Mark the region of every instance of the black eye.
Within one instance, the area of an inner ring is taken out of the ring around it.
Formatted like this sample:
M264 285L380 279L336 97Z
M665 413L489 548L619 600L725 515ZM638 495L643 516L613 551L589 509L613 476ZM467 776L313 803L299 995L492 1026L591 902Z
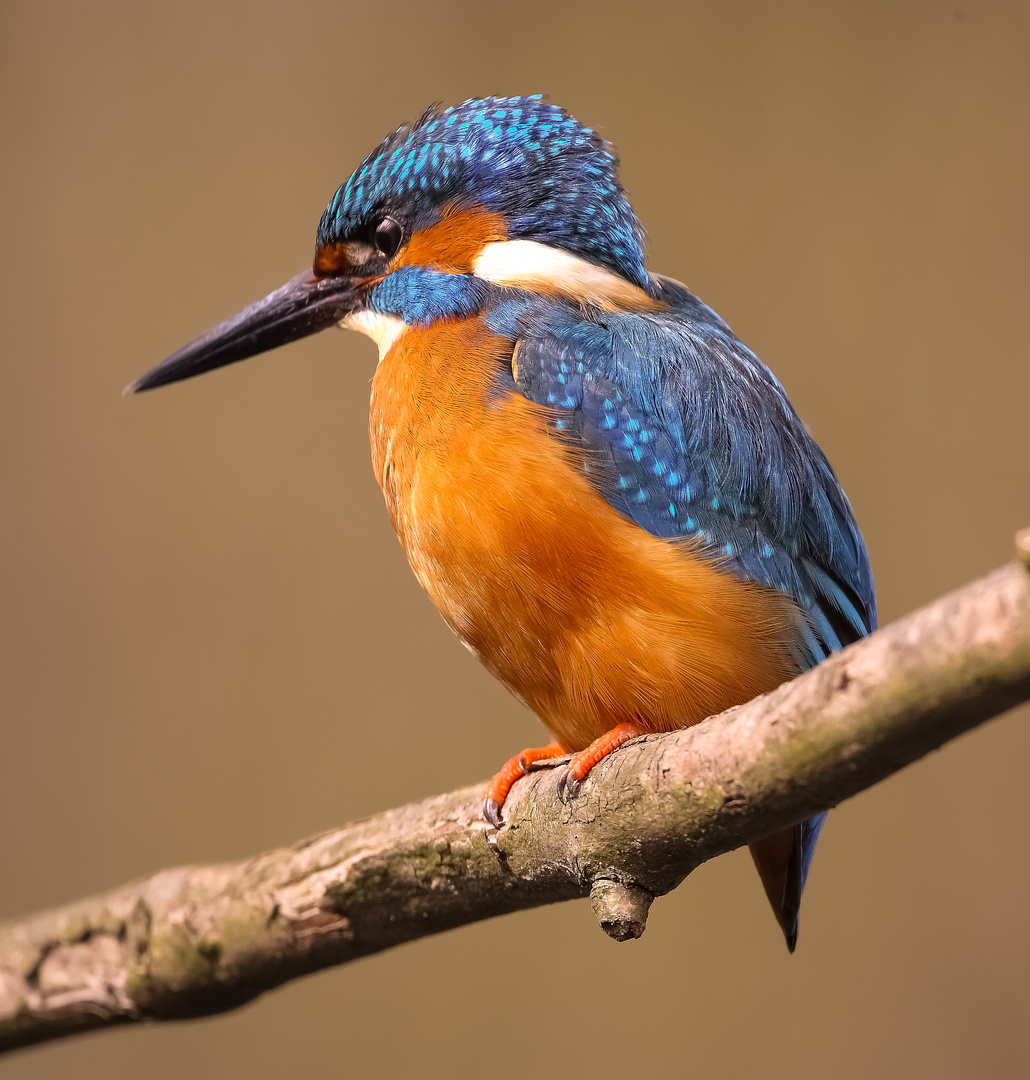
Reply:
M386 217L380 222L375 231L374 240L379 251L389 258L395 254L400 244L402 237L402 228L400 224L390 217Z

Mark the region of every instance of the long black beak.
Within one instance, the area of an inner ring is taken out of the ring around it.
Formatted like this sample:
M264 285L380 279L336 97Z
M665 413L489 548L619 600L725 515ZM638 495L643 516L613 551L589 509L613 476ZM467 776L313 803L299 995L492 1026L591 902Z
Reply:
M358 306L359 301L354 281L346 277L316 278L310 270L297 275L281 287L183 347L128 387L126 393L137 393L185 379L249 357L312 334L337 323Z

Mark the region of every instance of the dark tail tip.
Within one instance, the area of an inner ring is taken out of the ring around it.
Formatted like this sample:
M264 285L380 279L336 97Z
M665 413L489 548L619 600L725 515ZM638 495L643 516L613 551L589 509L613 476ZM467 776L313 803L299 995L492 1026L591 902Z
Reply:
M796 947L800 903L804 880L802 850L803 825L798 825L766 837L750 846L751 853L777 921L783 932L789 952L793 953Z

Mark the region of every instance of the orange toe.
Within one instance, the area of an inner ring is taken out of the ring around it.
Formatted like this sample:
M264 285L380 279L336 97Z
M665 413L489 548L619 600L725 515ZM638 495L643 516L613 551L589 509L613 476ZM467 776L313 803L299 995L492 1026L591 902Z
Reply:
M583 781L594 766L623 744L646 733L644 729L632 722L624 722L611 729L583 750L575 754L559 779L558 788L559 797L563 800L576 795Z
M532 764L539 761L561 756L568 752L560 744L553 742L544 747L528 748L510 759L493 777L487 786L484 796L483 814L493 824L499 828L501 822L500 811L513 784L527 772Z

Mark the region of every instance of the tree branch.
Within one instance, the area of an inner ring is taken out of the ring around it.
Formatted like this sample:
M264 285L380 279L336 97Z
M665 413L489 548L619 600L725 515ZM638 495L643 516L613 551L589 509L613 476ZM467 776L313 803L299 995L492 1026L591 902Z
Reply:
M0 1051L114 1024L205 1015L233 1008L297 976L494 915L590 894L601 925L615 938L640 936L651 899L671 890L700 863L841 802L964 732L1030 697L1030 532L1019 536L1021 559L847 648L780 689L689 729L638 739L602 762L567 806L557 800L555 770L540 770L518 782L505 807L506 825L496 833L480 818L481 786L422 801L240 863L169 870L95 898L0 927Z

